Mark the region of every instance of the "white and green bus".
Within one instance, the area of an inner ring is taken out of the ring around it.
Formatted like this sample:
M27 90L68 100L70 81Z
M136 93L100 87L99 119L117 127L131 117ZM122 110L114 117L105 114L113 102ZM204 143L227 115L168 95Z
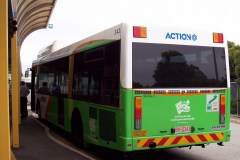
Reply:
M175 147L200 146L211 143L216 143L220 145L230 140L230 82L227 45L222 33L184 29L176 27L172 28L160 26L140 25L134 25L122 23L44 56L34 61L32 68L36 79L34 91L35 95L35 107L40 119L46 120L70 133L75 144L81 147L88 143L119 150L124 152ZM41 92L41 85L45 84L45 90L49 89L49 92Z

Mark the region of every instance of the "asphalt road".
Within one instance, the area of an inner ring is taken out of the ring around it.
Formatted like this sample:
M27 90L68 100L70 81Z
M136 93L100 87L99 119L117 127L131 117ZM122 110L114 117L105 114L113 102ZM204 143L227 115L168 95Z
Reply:
M83 152L88 155L93 159L100 160L235 160L240 159L240 124L231 123L231 128L232 132L231 137L231 141L226 143L224 143L224 146L220 146L216 144L212 144L208 145L204 148L202 148L198 146L193 146L191 149L187 148L174 148L148 152L134 153L131 154L126 157L119 152L112 150L100 147L92 147L88 150L83 150L77 149L78 151ZM60 139L65 143L70 146L73 147L71 143L68 140L64 139ZM58 137L57 135L54 136Z

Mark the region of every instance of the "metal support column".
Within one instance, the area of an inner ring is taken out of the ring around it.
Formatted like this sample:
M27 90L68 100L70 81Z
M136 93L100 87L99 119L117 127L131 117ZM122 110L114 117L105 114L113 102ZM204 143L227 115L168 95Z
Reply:
M19 118L20 94L20 90L19 85L20 87L19 72L19 65L20 59L17 47L17 34L15 33L12 38L11 41L11 58L12 82L12 144L14 148L19 148Z
M73 82L73 71L74 67L73 69L74 63L74 56L72 56L74 55L70 56L69 63L69 81L72 82ZM70 98L72 98L72 91L73 87L72 83L69 83L68 86L68 98L72 99Z
M236 85L237 91L237 117L239 115L239 111L238 113L239 109L239 83L237 81Z
M18 45L17 49L17 53L18 59L17 57L18 61L18 75L17 79L18 77L18 81L20 84L21 78L22 74L21 76L22 71L20 57L20 48ZM18 114L19 124L21 124L21 120L20 105L20 97L18 100L18 105L19 103L18 109L19 113ZM18 88L19 94L20 92L20 88Z
M8 0L1 0L0 3L0 70L1 74L0 79L0 98L1 96L0 105L0 135L1 133L0 140L0 160L9 160L11 159L10 138L10 128L9 123L10 125L9 118L9 101L8 72Z

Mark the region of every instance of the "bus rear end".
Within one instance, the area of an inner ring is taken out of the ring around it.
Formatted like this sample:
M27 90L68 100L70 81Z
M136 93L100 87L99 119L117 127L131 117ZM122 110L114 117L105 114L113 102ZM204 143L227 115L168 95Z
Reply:
M144 26L125 25L124 27L129 33L125 38L122 45L121 70L121 84L126 96L125 100L126 112L131 114L131 124L127 124L131 133L132 143L132 150L141 150L191 146L205 146L205 144L214 143L222 144L230 140L230 89L229 76L228 57L226 43L222 33L192 31L187 29L171 28Z

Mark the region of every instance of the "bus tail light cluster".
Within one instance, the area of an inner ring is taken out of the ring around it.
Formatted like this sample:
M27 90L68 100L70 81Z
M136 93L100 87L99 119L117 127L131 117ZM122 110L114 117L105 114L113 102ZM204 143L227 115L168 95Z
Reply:
M224 124L225 123L225 119L226 107L226 95L220 95L220 124Z
M216 43L223 43L224 41L223 34L221 33L213 33L213 42Z
M136 38L146 38L147 36L147 28L145 27L138 26L134 26L133 29L133 37Z
M134 122L135 130L140 130L142 127L142 97L135 97L135 113Z

